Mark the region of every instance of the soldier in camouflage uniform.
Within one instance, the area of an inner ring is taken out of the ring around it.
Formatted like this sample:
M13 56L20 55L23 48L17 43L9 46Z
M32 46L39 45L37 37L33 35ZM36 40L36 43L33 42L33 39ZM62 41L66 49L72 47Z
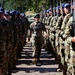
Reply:
M45 12L45 16L42 21L44 24L46 29L47 35L48 33L49 23L49 19L50 15L49 10L46 10ZM47 50L46 46L47 47L46 43L48 39L48 37L46 38L44 38L43 43L44 41L43 45L43 49L44 48Z
M73 45L75 42L74 32L73 25L73 17L72 15L67 23L67 27L66 25L65 31L63 37L65 40L65 61L67 65L67 70L66 75L75 75L75 46ZM71 8L74 9L74 8L75 7Z
M47 10L45 10L44 14L45 12L45 16L42 21L46 26L47 24Z
M3 60L3 52L4 54L3 50L2 52L3 46L2 40L3 42L2 37L0 37L0 75L3 75L3 70L2 72L3 69L2 68L3 64L2 66ZM0 36L3 36L2 30L3 30L1 23L0 24Z
M18 11L17 10L15 14L16 16L15 21L17 25L17 38L18 36L17 41L17 45L18 43L17 50L17 57L20 57L21 55L21 53L23 45L23 33L22 35L23 25L24 25L21 19L20 18L20 12Z
M55 52L56 54L56 41L55 43L56 35L56 24L58 20L58 19L60 16L60 9L59 11L60 6L57 6L55 9L56 15L54 17L53 26L54 24L53 28L53 32L51 33L54 33L54 42L53 47L54 45Z
M0 75L3 75L3 67L2 69L4 60L2 59L4 59L4 55L3 46L3 39L4 41L3 36L3 27L1 23L0 24L0 37L1 35L0 40ZM0 8L0 22L3 18L4 9ZM3 10L3 11L2 12L2 10ZM1 15L2 15L2 16L1 17Z
M47 13L46 25L47 27L49 24L49 20L50 14L49 10L50 11L48 8Z
M8 75L11 75L12 66L11 65L11 59L12 61L11 56L12 47L11 44L11 27L10 18L10 14L9 10L6 10L5 12L5 16L4 17L9 26L8 25L7 37L7 47L6 47L8 51Z
M57 11L59 15L55 16L58 18L56 23L55 30L56 34L55 32L55 42L56 54L56 59L59 64L60 69L61 67L60 59L61 61L60 56L61 56L60 53L60 43L59 39L61 27L63 21L64 15L65 17L64 10L64 4L62 4L60 8L58 6ZM59 68L58 71L60 70ZM59 9L58 10L58 8L59 8Z
M53 15L51 7L49 10L49 15L50 15L48 19L49 31L48 38L49 36L49 41L51 41L50 30L50 25Z
M40 61L40 57L42 44L42 31L45 31L46 30L44 24L43 23L39 21L40 15L38 13L37 16L36 14L34 18L35 22L33 22L30 26L30 28L32 32L32 36L31 40L33 49L33 55L34 59L33 62L39 62Z
M17 56L20 57L21 56L21 52L23 47L26 43L26 39L28 32L27 34L29 26L29 22L28 21L26 17L25 19L25 16L21 18L20 16L20 12L18 11L16 11L16 17L15 21L16 21L18 25L18 29L19 31L18 32L19 36L18 34L19 38L18 43Z
M51 45L52 43L53 50L55 50L55 28L58 17L58 15L54 14L55 15L51 18L50 27L50 39L51 37L50 41L51 39ZM56 8L53 8L55 12L53 13L56 13ZM54 51L54 52L55 52L56 51Z
M49 54L51 50L49 49L51 49L50 38L49 40L50 36L50 22L52 18L52 11L50 7L49 12L49 16L47 21L47 25L45 26L46 28L47 33L48 37L46 39L46 48L45 46L46 52L47 50Z
M48 11L49 12L49 16L47 20L47 25L49 26L50 25L50 21L52 17L52 11L50 7Z
M72 44L71 40L72 42L73 32L72 23L73 19L72 18L74 17L71 17L68 22L66 27L65 32L63 36L63 37L65 40L65 62L67 65L67 75L74 75L73 61L74 60L75 60L74 58L73 60L73 56L75 52L74 51L75 48L73 46L72 48Z
M67 25L67 23L71 16L70 11L70 4L68 3L67 2L64 6L64 11L66 15L65 16L62 23L60 35L60 52L61 62L64 67L64 71L66 71L65 56L65 45L64 47L65 39L63 37L64 32Z
M26 38L28 37L29 42L30 41L30 37L28 35L28 30L30 25L28 20L25 15L22 17L22 18L24 25L23 24L24 32L23 30L24 40L24 46L26 43Z
M1 51L1 54L0 52L1 56L2 60L1 59L0 67L1 75L7 75L8 73L8 50L9 52L8 47L8 42L7 44L8 40L8 33L7 33L9 29L9 26L7 22L4 18L4 10L1 6L0 9L0 22L2 27L2 31L1 29L2 33L1 38L2 36L1 41L1 45L0 43L1 47L0 45L1 49L0 47Z
M63 17L64 17L64 4L62 4L62 7L59 8L60 9L59 11L60 12L58 17L58 20L57 20L56 26L55 26L56 33L55 36L57 37L55 38L55 47L56 47L57 55L60 56L59 34L60 34L61 26L62 25ZM62 10L61 9L62 8ZM62 11L63 11L63 12ZM62 14L63 13L63 14ZM60 14L61 14L61 15ZM57 58L58 58L58 57Z
M58 43L57 39L58 39L57 35L58 37L58 32L60 32L56 29L59 28L60 28L59 23L59 17L61 16L60 11L60 7L58 7L60 6L56 7L56 14L57 12L56 18L57 20L55 28L55 33L56 31L55 38L56 36L55 40L55 42L56 40L55 45L56 50L58 45L57 43ZM57 51L57 53L58 53L58 52Z
M19 36L18 31L19 31L18 28L18 24L16 20L16 14L15 16L16 12L17 11L13 10L9 13L11 14L11 19L10 19L12 31L12 38L11 36L12 40L11 39L12 43L12 54L11 57L12 61L11 65L12 63L12 68L15 69L16 67L15 65L17 57L16 51L17 52L18 43L19 39L18 34Z

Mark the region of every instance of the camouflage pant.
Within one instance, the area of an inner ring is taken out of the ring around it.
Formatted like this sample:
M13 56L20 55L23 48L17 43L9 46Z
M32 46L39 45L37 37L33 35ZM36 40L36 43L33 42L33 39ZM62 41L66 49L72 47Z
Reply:
M0 42L0 50L1 48L0 53L0 57L1 55L0 61L1 59L0 64L0 69L1 73L0 71L1 75L6 75L8 71L8 58L6 46L6 42L2 42L1 44Z
M75 75L75 47L73 45L72 47L72 42L70 40L71 37L68 37L66 41L66 45L65 43L66 47L65 53L66 57L65 55L65 60L67 63L67 75Z
M51 43L54 50L55 48L55 37L54 33L51 33Z
M51 31L49 29L49 40L51 43Z
M64 66L65 55L64 50L65 52L64 45L64 41L60 36L59 42L60 40L60 54L59 52L60 56L62 65Z
M35 37L32 41L33 52L32 56L35 58L39 59L40 57L42 44L42 39L39 37Z
M70 43L69 39L66 39L65 42L65 62L69 62L68 61L70 57Z
M60 51L59 42L59 33L56 33L55 44L56 49L57 51L58 56Z

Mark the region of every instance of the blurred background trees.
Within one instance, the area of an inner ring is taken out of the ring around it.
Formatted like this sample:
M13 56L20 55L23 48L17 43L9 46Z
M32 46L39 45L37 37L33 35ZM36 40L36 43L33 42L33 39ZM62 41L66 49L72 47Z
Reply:
M6 10L10 10L15 9L20 11L23 12L30 10L32 10L36 12L40 12L42 10L48 9L50 6L50 0L0 0L0 6L4 7ZM71 0L60 0L63 2L69 2Z

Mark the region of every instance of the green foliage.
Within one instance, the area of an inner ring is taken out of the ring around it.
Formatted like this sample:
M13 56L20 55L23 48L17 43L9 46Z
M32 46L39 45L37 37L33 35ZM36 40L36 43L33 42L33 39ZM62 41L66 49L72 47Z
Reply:
M8 1L4 4L4 8L7 10L11 10L15 9L14 4L9 1Z
M48 9L50 6L51 2L50 1L52 0L0 0L0 2L2 5L3 6L5 7L3 8L10 10L14 9L19 10L22 12L29 11L27 10L32 10L36 12L40 12L42 10ZM65 3L67 2L70 2L70 0L60 0ZM58 2L54 3L57 4L57 3ZM56 1L57 1L58 0L56 0Z

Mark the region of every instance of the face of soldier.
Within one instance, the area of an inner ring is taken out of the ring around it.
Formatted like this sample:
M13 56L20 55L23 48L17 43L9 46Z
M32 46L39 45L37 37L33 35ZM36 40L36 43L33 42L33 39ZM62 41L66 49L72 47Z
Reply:
M0 13L0 20L4 19L4 13Z
M60 9L56 10L56 13L59 14L59 10Z
M64 8L65 15L66 14L70 13L70 8L68 7L66 8Z
M52 15L52 13L53 12L49 11L49 15Z
M47 13L45 13L45 16L47 16Z
M35 18L33 19L37 22L39 22L39 18Z
M17 18L17 15L15 15L15 18Z
M49 17L49 13L47 13L47 17Z
M6 19L9 20L10 20L10 15L5 15Z
M63 14L64 10L63 8L60 8L60 14Z

